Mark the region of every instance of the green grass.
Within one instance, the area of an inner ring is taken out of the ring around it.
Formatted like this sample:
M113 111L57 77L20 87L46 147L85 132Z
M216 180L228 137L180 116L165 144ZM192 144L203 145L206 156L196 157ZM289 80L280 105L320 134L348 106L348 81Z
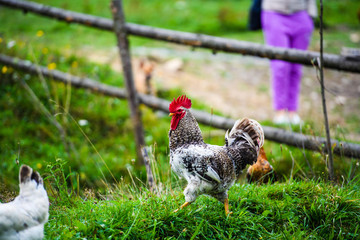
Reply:
M168 191L160 192L154 195L143 189L128 188L130 193L124 194L120 188L110 195L111 199L101 200L91 197L90 192L85 200L78 198L70 205L55 205L51 206L49 223L45 226L47 239L81 239L85 238L98 239L218 239L356 239L360 237L358 222L360 221L359 184L353 184L337 187L322 182L310 181L296 182L259 186L254 184L236 184L229 192L230 209L233 213L230 217L225 216L223 204L212 198L205 196L199 197L196 202L176 213L172 212L183 203L184 197L178 188Z

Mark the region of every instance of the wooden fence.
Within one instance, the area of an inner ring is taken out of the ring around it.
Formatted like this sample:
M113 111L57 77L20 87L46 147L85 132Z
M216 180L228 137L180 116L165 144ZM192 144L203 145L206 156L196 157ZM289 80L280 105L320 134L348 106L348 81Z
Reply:
M234 40L206 35L183 32L146 26L132 23L125 23L126 34L171 42L195 47L211 49L213 52L219 51L254 56L271 59L277 59L300 63L306 65L318 65L317 62L320 56L319 52L307 51L302 51L293 49L265 46L265 45L242 41ZM70 23L76 23L101 30L114 31L114 24L111 19L103 18L62 9L27 1L11 0L0 0L0 5L22 10L26 13L29 12ZM324 67L326 68L351 72L360 73L360 62L349 60L342 56L331 54L324 54Z
M83 78L75 76L56 70L50 70L46 67L35 65L30 62L14 58L1 54L0 55L0 63L5 64L14 68L36 75L40 73L46 77L48 77L54 80L66 83L70 82L72 86L79 88L84 88L96 93L121 99L126 99L127 94L125 89L103 84L89 78ZM301 148L317 151L326 151L325 145L326 139L315 136L308 136L303 134L291 132L276 128L265 126L263 126L266 139L269 140ZM231 128L235 122L235 120L211 114L197 110L192 110L193 114L198 121L203 124L226 130ZM332 139L332 145L336 145L333 150L335 154L348 157L356 158L360 158L360 145L358 144L343 142ZM138 93L139 102L151 108L163 111L168 112L169 101L149 95Z
M264 45L245 42L198 34L188 33L145 26L124 22L123 31L129 34L161 40L181 44L210 49L214 51L222 51L232 53L237 53L273 59L278 59L310 65L319 61L319 53L308 51L300 51L296 50L264 46ZM118 88L97 82L88 78L82 78L74 76L55 70L49 70L44 67L35 65L26 61L13 58L0 54L0 63L34 74L41 72L44 76L50 76L55 80L65 82L69 82L75 87L86 88L94 92L119 98L127 98L129 101L129 86L125 89ZM114 21L107 19L61 9L27 1L7 0L0 0L0 5L6 6L64 21L71 23L77 23L103 30L114 31ZM305 149L326 152L326 139L315 136L308 136L271 127L263 126L266 139L269 140L294 146ZM341 70L351 72L360 73L360 63L355 61L348 60L341 56L330 54L324 54L324 67L332 69ZM214 115L193 109L194 117L201 123L222 129L228 129L232 127L235 121L230 119ZM332 139L333 153L340 155L355 158L360 158L360 145L346 142L342 142ZM152 108L168 112L168 101L153 96L137 93L134 102L138 101ZM128 77L125 77L126 82Z

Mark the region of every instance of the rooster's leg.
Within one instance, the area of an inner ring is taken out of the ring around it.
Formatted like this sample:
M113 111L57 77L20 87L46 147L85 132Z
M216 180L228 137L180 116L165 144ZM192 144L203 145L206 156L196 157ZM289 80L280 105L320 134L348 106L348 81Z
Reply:
M229 204L228 199L227 197L224 201L225 213L227 215L231 214L233 213L229 211Z
M182 204L180 208L175 210L174 213L178 212L177 211L181 210L185 207L191 204L189 202L185 202L183 205Z

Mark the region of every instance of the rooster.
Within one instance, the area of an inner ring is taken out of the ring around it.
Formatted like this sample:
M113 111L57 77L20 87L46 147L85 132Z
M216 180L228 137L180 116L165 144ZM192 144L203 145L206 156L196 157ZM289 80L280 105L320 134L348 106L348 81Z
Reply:
M258 157L257 162L249 167L247 171L247 175L246 175L248 183L255 182L262 183L266 183L270 181L275 181L277 180L277 176L273 168L268 161L266 155L265 151L263 147L261 147L259 156Z
M196 200L199 195L204 194L210 195L224 204L226 215L230 214L227 192L237 179L247 164L253 164L257 159L260 149L264 142L264 134L262 128L258 122L246 118L236 121L230 133L227 131L225 137L225 146L219 146L207 144L203 141L202 134L197 122L190 110L192 101L185 96L181 96L171 102L169 106L170 116L172 116L169 134L170 160L170 164L172 169L178 176L186 179L188 184L184 191L185 199L185 203L178 209L175 212L187 206Z
M16 239L18 240L27 239L35 240L44 238L44 225L48 219L49 202L47 194L43 186L43 181L38 172L34 171L28 166L22 165L19 173L20 189L20 194L12 202L0 204L0 240L6 239L9 240Z

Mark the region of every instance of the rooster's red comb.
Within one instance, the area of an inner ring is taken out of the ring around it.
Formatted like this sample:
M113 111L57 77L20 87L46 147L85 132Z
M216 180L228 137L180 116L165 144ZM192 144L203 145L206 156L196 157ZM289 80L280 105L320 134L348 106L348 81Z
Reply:
M181 95L183 96L179 96L176 100L174 97L174 100L170 103L169 107L169 111L171 112L175 112L179 107L184 107L188 109L191 108L191 100L186 97L186 95Z

